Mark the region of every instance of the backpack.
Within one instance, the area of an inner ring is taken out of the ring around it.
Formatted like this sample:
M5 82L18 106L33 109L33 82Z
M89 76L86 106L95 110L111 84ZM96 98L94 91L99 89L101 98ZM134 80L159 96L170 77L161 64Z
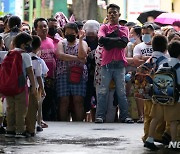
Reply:
M26 82L25 77L23 73L22 62L22 58L21 53L23 52L17 51L9 51L7 55L0 66L0 93L1 93L6 96L13 96L22 93L25 89Z
M154 74L158 68L161 61L167 58L166 57L162 56L158 58L157 57L153 57L149 58L147 62L143 64L138 67L136 72L135 75L135 91L134 96L138 98L147 99L151 99L153 92L152 94L153 77ZM153 62L153 59L157 59L156 62Z
M154 103L158 103L164 105L172 105L176 102L178 101L180 94L180 89L177 80L177 75L176 70L180 67L180 63L177 63L174 67L170 67L168 63L164 63L162 68L159 69L155 74L153 80L153 94L152 99Z

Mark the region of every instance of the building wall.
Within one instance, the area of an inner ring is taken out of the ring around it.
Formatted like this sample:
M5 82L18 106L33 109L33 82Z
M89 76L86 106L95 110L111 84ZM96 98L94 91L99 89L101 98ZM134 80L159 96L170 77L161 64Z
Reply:
M161 10L169 12L172 12L172 0L161 0L160 2Z
M180 0L173 0L174 6L174 12L179 13L180 13Z

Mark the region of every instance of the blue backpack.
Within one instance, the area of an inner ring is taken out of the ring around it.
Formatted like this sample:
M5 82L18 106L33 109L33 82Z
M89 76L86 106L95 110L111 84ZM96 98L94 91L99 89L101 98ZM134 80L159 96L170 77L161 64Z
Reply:
M178 101L180 94L180 89L177 80L177 75L178 77L176 70L180 67L180 63L178 63L173 67L169 66L169 64L168 63L164 63L162 68L159 69L155 74L153 78L153 94L152 99L154 103L158 103L164 105L172 105L176 102Z

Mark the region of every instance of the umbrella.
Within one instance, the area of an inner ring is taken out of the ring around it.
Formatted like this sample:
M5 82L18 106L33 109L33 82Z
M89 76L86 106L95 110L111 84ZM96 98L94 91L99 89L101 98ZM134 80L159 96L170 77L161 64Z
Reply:
M151 11L142 12L137 19L139 21L142 23L143 23L147 22L147 18L150 16L154 17L154 19L161 14L165 12L166 11L154 10L149 10Z
M163 13L159 15L155 20L156 23L165 24L167 24L172 25L174 21L180 21L180 14L176 13Z

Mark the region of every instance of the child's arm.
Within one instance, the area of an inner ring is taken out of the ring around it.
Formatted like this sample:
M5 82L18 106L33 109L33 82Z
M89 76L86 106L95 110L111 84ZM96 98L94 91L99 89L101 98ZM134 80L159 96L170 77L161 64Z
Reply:
M37 79L38 85L39 83L39 88L40 88L42 93L42 97L45 97L46 95L44 88L44 86L43 81L41 76L38 76Z
M31 65L30 67L26 68L27 75L29 78L32 88L31 87L32 94L35 94L36 90L35 84L35 80L34 73Z

